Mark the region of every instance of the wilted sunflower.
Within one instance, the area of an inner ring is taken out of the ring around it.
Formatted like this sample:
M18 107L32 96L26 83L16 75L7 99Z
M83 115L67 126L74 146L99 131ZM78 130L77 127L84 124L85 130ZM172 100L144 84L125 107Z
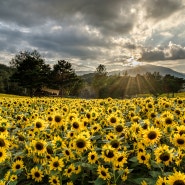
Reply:
M180 172L175 171L172 175L168 176L167 184L174 185L185 185L185 174Z
M98 158L98 153L97 155L96 151L91 151L93 152L88 153L88 162L91 164L97 163L96 162Z
M97 172L99 176L99 178L103 179L104 180L110 180L111 178L111 176L109 172L108 173L108 168L104 168L104 166L98 166Z
M54 175L53 175L49 177L49 181L50 185L60 185L60 181L58 176Z
M7 154L5 149L1 147L0 148L0 163L4 162L6 160Z
M159 140L161 136L161 132L159 128L154 128L153 126L151 127L146 130L144 130L143 137L143 141L146 146L152 145L158 142L159 142Z
M13 162L12 167L12 171L15 172L18 170L23 169L24 165L23 161L21 160L15 160L17 161Z
M42 179L44 176L42 170L40 170L37 166L33 168L32 167L30 174L31 172L32 179L36 181L37 182L43 181L42 180Z
M49 161L50 165L50 170L57 170L61 171L64 166L64 163L62 159L63 158L59 159L58 156L55 157L52 157L50 163Z

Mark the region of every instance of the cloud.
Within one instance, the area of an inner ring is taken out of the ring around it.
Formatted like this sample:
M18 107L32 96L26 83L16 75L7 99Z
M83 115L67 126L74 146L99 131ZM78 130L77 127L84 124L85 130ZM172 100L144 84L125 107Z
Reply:
M142 52L142 60L145 61L153 61L168 60L174 60L185 59L185 47L184 47L180 45L175 44L171 42L169 42L168 46L165 47L159 46L155 48L150 50L145 48Z
M183 0L151 0L145 0L144 3L145 3L146 11L146 18L151 18L159 21L160 20L168 17L172 15L179 10L182 10L180 9L184 8Z
M67 0L34 0L30 1L26 0L7 0L5 1L0 1L0 48L1 62L8 63L8 55L3 57L4 53L9 53L9 59L18 52L22 50L29 50L36 49L45 57L47 62L52 63L60 59L68 59L73 61L75 66L97 66L99 63L116 65L116 62L120 62L120 65L125 65L126 60L133 55L137 58L141 54L143 60L152 61L174 59L184 58L184 52L185 42L183 38L185 34L183 30L185 27L183 21L185 17L184 12L184 0L131 0L95 0L91 1L85 0L75 0L71 1ZM171 47L167 45L171 40L174 43Z

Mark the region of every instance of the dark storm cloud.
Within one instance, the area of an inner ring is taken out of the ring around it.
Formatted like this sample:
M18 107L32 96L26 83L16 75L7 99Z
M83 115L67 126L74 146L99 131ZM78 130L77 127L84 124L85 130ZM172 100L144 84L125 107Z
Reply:
M155 35L149 36L148 31L160 21L164 21L176 13L184 8L183 0L96 0L26 0L2 0L0 3L0 53L3 52L14 54L21 50L36 49L51 60L56 57L72 58L77 64L82 59L82 65L86 65L86 61L94 61L94 66L100 61L114 64L115 61L120 61L124 63L126 59L130 57L132 51L141 50L142 58L149 61L154 61L159 59L166 60L166 58L176 59L184 57L183 39L180 39L181 29L176 36L174 32L170 31L171 37L162 35L159 28ZM176 38L179 38L177 45L170 49L162 46L168 44L170 40L174 42ZM179 13L179 22L181 17ZM162 29L164 33L165 28ZM155 47L158 49L151 49Z
M176 11L181 9L184 8L183 1L184 0L146 0L144 1L146 8L147 16L148 18L152 18L158 20L160 20L166 18L176 12Z
M150 61L155 62L153 61L168 60L174 60L185 59L185 47L184 47L180 45L174 44L170 42L168 46L164 47L159 46L158 48L152 49L151 50L147 49L143 49L142 54L142 60L145 61Z
M114 1L110 0L100 0L102 1L96 0L92 1L88 0L75 0L71 1L67 0L39 0L41 1L34 0L30 1L26 0L7 0L0 2L0 19L4 21L15 22L20 25L29 27L34 26L40 24L44 24L48 20L56 20L60 22L64 22L65 21L69 23L73 23L76 18L80 21L84 22L87 24L92 25L107 33L122 33L127 32L132 29L134 23L133 21L135 17L130 15L129 9L131 5L134 6L134 0L129 1L127 0L118 0Z

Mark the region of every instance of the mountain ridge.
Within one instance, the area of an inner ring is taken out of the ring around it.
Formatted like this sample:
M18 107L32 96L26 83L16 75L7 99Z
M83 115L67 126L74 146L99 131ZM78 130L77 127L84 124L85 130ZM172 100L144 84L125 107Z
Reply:
M172 69L167 67L159 66L148 64L145 65L141 65L121 70L117 70L108 72L108 75L125 75L126 72L128 74L126 75L135 76L138 74L143 75L147 73L148 72L152 73L157 72L159 72L160 75L164 76L168 74L176 77L185 79L185 73L178 72ZM96 72L90 71L76 71L76 73L80 76L91 74Z

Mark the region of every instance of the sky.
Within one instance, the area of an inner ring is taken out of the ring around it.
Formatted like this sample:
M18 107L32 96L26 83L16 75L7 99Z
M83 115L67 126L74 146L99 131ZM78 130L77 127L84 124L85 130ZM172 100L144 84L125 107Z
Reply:
M58 60L66 60L71 63L74 69L78 71L94 71L99 64L105 65L108 71L115 70L121 70L129 66L148 64L158 65L168 67L177 71L185 73L185 0L0 0L0 63L8 65L12 58L21 51L31 51L36 49L45 60L45 62L52 65L57 63Z

